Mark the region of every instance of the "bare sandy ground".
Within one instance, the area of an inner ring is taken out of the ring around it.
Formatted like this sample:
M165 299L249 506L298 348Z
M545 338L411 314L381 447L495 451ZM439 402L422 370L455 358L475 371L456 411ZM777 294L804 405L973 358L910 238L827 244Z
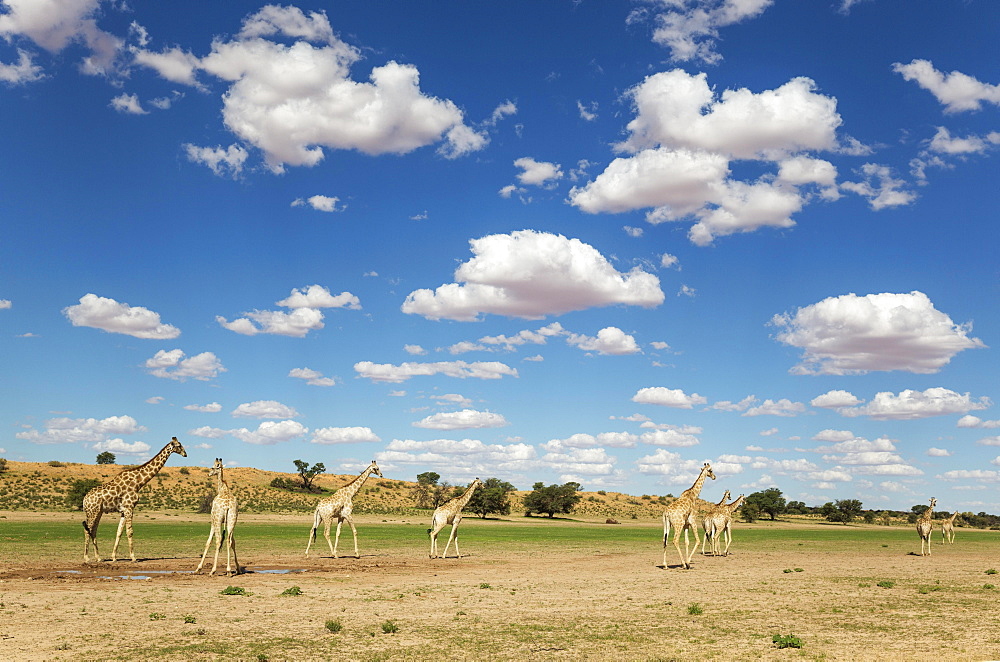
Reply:
M654 528L649 545L612 550L521 550L498 552L463 544L467 557L431 560L422 549L404 553L362 549L362 559L250 553L240 559L250 572L234 578L191 574L199 559L192 556L89 565L74 562L4 560L0 549L0 660L215 660L439 660L702 660L782 659L891 660L987 660L1000 658L999 589L984 588L994 577L983 570L1000 565L1000 560L980 545L977 551L938 545L932 557L913 556L908 548L836 549L805 543L784 549L739 547L739 531L731 557L695 557L691 571L676 567L672 549L665 569ZM778 649L771 640L774 634L793 634L802 640L802 648ZM252 595L221 595L227 585L237 585ZM340 632L330 632L327 621L339 622ZM295 585L302 595L281 595Z

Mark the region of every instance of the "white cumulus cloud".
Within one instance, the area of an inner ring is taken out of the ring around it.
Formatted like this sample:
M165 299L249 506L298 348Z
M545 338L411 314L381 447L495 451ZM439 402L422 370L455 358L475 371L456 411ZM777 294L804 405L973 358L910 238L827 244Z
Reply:
M311 439L311 443L322 444L365 443L374 442L378 442L382 440L368 427L329 427L314 430Z
M213 352L205 352L185 358L185 354L180 348L168 351L161 350L145 362L144 366L148 373L156 377L184 381L190 378L200 381L207 381L213 379L221 372L226 372L226 369Z
M431 415L419 421L413 423L414 427L429 429L444 430L473 429L505 427L509 424L505 417L497 413L467 409L455 412L443 412Z
M462 361L424 363L406 362L398 365L390 364L376 364L369 361L355 363L354 368L358 375L376 382L400 383L416 376L424 376L441 375L458 378L499 379L505 376L518 377L518 370L500 362L477 362L469 363Z
M137 338L162 340L177 338L181 333L179 329L171 325L162 323L159 314L143 307L133 306L89 293L80 298L79 304L64 308L62 312L73 325L100 329L108 332L129 335Z
M634 338L617 327L607 327L600 330L595 338L579 334L571 334L567 339L568 344L576 346L585 351L593 351L605 355L623 355L639 353L641 351Z
M638 390L631 401L643 404L652 404L676 408L691 409L694 405L707 404L706 398L695 393L689 395L680 389L671 389L664 387L646 387Z
M263 400L240 404L230 415L236 417L263 418L293 418L299 416L299 413L293 408L273 400Z
M987 409L992 404L989 398L984 396L977 399L972 398L969 393L962 394L942 387L934 387L921 391L908 389L901 391L898 395L891 392L880 392L868 403L860 407L840 409L840 414L849 417L865 416L878 420L910 420L944 415L963 414L973 410Z

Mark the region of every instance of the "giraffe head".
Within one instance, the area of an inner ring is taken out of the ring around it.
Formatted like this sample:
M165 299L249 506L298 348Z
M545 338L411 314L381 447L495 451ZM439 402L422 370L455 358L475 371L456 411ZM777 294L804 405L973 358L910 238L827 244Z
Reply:
M729 500L731 496L731 492L728 489L724 491L724 496L723 494L722 501L724 502Z
M172 439L169 445L170 452L177 453L183 457L187 457L187 453L182 445L176 437L172 437Z
M936 498L932 497L930 500L930 509L933 510L937 503Z
M733 501L729 504L734 510L740 506L745 499L745 495L741 494Z
M475 489L483 487L484 483L479 479L481 478L476 477L472 483L470 485L471 489Z
M372 473L381 478L384 478L376 462L373 458L369 467Z
M705 462L702 470L702 474L703 474L715 481L716 477L713 472L711 466L709 462Z
M218 475L222 471L223 467L222 458L216 458L214 463L208 474L210 477Z

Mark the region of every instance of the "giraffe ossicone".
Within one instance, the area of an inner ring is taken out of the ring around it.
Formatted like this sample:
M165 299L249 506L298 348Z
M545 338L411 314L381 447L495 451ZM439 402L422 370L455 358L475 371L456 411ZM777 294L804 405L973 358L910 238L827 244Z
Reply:
M93 544L96 561L101 562L96 535L102 515L106 513L120 513L120 519L111 557L112 562L117 561L117 552L123 530L127 532L129 552L132 562L136 561L133 545L133 531L132 522L134 510L139 498L138 493L163 467L171 453L177 453L183 457L187 457L187 453L176 437L172 437L171 441L152 458L144 464L137 467L125 469L106 484L94 488L86 494L83 501L85 540L84 562L89 564L89 547Z

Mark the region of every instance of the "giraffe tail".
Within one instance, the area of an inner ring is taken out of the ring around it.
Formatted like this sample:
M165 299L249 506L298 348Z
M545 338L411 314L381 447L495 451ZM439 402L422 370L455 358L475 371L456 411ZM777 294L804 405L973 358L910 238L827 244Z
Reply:
M432 531L432 529L430 528L427 529L427 534L430 535L431 535Z

